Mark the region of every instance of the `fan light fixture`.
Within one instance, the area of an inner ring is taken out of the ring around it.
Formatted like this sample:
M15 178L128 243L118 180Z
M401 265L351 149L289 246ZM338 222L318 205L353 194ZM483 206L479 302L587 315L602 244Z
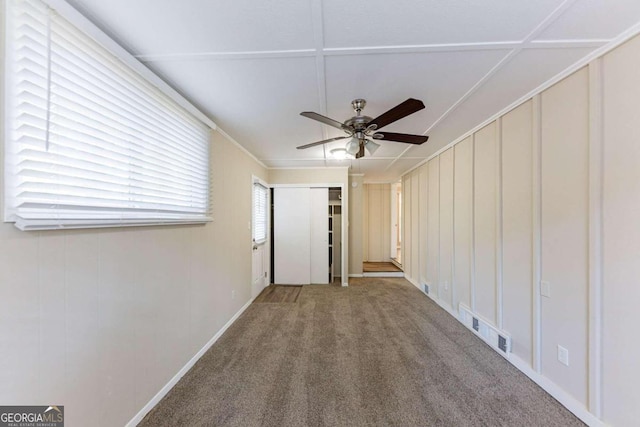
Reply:
M360 147L359 146L359 142L358 138L354 137L347 143L345 148L347 153L354 155L359 152Z
M338 160L342 160L350 158L354 157L353 156L349 154L345 148L336 148L331 150L330 149L330 153L333 158Z
M375 152L380 146L380 144L378 144L370 140L367 140L365 144L365 149L370 153L368 154L373 155Z

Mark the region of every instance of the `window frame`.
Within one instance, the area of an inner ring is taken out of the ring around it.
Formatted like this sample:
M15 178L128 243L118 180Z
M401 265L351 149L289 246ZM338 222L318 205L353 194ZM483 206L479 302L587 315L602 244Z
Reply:
M252 181L251 192L252 196L251 211L251 223L252 241L254 245L263 245L268 241L269 237L270 200L270 188L268 184L256 176L252 176ZM264 189L265 199L264 226L264 239L256 240L255 236L257 225L256 227L257 220L256 213L256 188L260 188Z

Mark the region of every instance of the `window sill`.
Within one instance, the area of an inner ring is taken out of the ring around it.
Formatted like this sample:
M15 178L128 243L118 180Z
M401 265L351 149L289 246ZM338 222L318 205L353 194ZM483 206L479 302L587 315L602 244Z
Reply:
M123 227L146 226L183 225L188 225L203 224L214 221L209 217L192 218L178 219L173 218L164 220L160 219L90 219L84 220L76 219L70 220L48 219L30 220L18 219L14 222L15 227L23 231L59 230L66 229L81 229L104 228Z

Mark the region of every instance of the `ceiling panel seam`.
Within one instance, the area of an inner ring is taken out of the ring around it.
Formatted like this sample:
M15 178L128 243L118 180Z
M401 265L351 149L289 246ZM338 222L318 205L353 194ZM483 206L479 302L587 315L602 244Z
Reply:
M638 22L607 43L580 60L574 63L561 72L557 74L531 91L469 130L425 158L419 163L408 169L400 175L403 176L439 155L443 152L470 136L497 119L533 97L569 76L592 61L597 59L634 37L640 35L640 22Z
M255 59L263 59L274 58L278 59L292 57L296 58L309 57L315 57L317 53L317 49L298 49L294 50L275 50L253 51L221 52L202 52L180 53L152 54L146 54L134 55L139 60L145 62L167 62L176 61L193 60L210 61L214 60Z
M432 124L424 133L425 134L429 132L457 108L482 86L495 74L515 57L519 53L523 50L523 45L529 44L533 38L541 33L564 13L576 0L566 0L553 11L527 35L520 45L516 47L504 57L486 74L475 84L457 101L438 118Z
M324 46L323 15L322 0L312 0L312 13L313 31L315 47L315 52L316 72L320 115L327 115L326 83L325 62L323 52ZM326 127L320 124L322 133L322 139L328 139L329 137ZM327 159L326 144L323 144L323 158L326 166Z
M433 129L464 102L490 79L494 75L514 58L518 53L522 51L524 46L529 44L536 36L540 34L569 9L577 0L565 0L539 23L523 40L494 66L459 99L453 104L437 119L433 123L423 134L427 134ZM394 160L384 169L386 171L413 147L409 146Z
M208 61L225 60L300 58L317 57L319 53L323 56L345 56L358 55L412 53L481 51L486 50L503 50L517 48L528 49L549 48L598 47L609 42L611 39L567 39L565 40L532 40L526 43L522 41L439 44L382 46L371 46L347 48L328 48L318 47L311 49L281 50L222 52L202 52L155 54L143 54L133 56L142 62Z

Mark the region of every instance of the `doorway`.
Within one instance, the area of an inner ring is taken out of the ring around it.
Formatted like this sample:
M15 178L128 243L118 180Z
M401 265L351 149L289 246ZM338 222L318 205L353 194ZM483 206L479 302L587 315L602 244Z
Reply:
M402 187L401 180L391 185L391 235L390 237L391 259L398 267L402 268Z

